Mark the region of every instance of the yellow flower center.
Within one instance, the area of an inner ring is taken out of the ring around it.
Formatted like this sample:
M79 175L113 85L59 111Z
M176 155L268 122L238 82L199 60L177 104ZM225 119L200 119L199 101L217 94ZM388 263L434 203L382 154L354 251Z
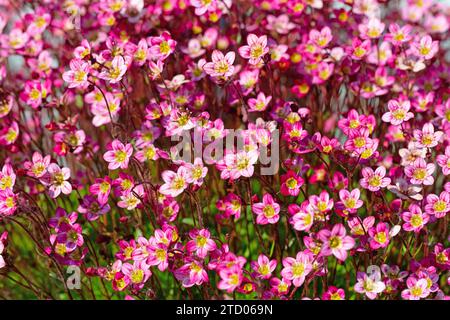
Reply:
M410 222L413 227L417 227L416 228L421 226L423 222L423 219L421 215L412 215Z
M378 243L383 244L387 241L387 238L385 233L384 232L380 232L375 235L375 239Z
M290 178L286 181L286 185L287 185L289 189L293 189L297 187L297 180L291 177L292 178Z
M421 180L425 179L426 175L426 169L420 168L416 168L414 171L413 176L415 179L420 180Z
M125 151L121 150L117 150L115 154L115 160L120 163L124 162L125 161L127 157L127 153Z
M303 274L305 270L305 268L304 264L300 263L295 263L292 267L292 272L294 277L301 277Z
M133 270L131 274L131 281L136 284L142 282L144 278L144 271L141 269L136 269L138 270Z
M332 236L330 239L329 243L330 247L330 248L335 249L340 248L342 244L342 242L341 238L340 238L336 236Z
M263 212L265 216L265 217L270 218L274 217L275 215L275 211L272 205L268 205L264 207Z
M369 178L368 182L370 186L375 187L377 187L381 185L381 177L377 175L375 175L370 178Z

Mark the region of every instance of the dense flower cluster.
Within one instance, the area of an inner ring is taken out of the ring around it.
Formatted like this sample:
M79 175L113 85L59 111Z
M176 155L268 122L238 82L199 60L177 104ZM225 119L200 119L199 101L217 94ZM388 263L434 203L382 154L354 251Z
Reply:
M151 299L155 298L252 299L450 299L450 238L448 233L450 204L450 99L449 37L450 7L436 0L206 0L82 0L0 1L0 287L1 297L55 299ZM80 286L74 290L67 281L69 267L79 268ZM181 136L190 140L178 149Z

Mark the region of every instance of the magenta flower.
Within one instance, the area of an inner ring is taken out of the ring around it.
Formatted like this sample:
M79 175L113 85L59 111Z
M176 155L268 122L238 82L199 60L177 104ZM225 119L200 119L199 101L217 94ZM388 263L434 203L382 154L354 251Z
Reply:
M327 291L322 295L322 299L325 300L345 300L345 292L342 288L338 288L334 286L329 286Z
M52 198L56 198L62 193L66 195L72 193L72 187L71 183L66 180L70 179L71 173L70 169L65 167L61 168L55 163L51 163L47 169L47 173L41 181L43 183L49 188L49 193Z
M410 25L406 25L402 27L395 23L389 25L389 33L386 38L388 40L395 46L399 46L406 42L409 42L412 38L410 34L412 30L412 28Z
M442 173L446 176L450 174L450 146L447 146L445 149L445 154L436 156L436 160L437 164L442 168Z
M400 125L404 122L409 120L415 116L412 112L409 112L410 108L410 104L409 100L399 101L393 99L388 102L388 107L389 111L383 114L382 119L385 122L391 123L393 125Z
M380 166L374 171L368 167L363 168L362 171L363 178L359 182L362 187L369 190L373 192L380 190L382 188L384 188L390 184L391 180L390 178L385 177L386 173L386 169L382 166Z
M284 175L281 176L281 186L280 191L282 195L287 196L291 195L292 196L296 196L299 194L301 186L303 185L304 181L302 178L293 171L288 171L288 173Z
M212 54L212 62L207 62L209 63L204 64L203 68L206 73L213 77L218 77L227 78L233 75L234 69L233 65L235 58L235 52L228 52L224 57L223 53L215 49Z
M174 274L177 279L182 282L183 287L188 288L197 285L199 286L210 281L207 272L204 268L201 263L191 259L187 259L184 265L174 271Z
M272 274L272 273L275 269L277 265L277 260L275 259L269 260L269 258L262 254L258 256L258 260L256 261L252 261L251 264L252 269L255 271L256 275L257 278L264 279L266 280L271 278Z
M446 216L446 215L450 210L450 193L446 191L442 191L438 198L438 196L437 195L433 194L428 194L426 198L425 212L430 215L433 215L437 218L442 218Z
M264 93L260 92L260 94L259 92L256 99L251 97L248 101L249 108L248 112L261 112L265 110L269 104L272 98L272 96L268 96L266 97Z
M190 0L190 4L194 7L195 7L195 14L199 16L203 15L204 14L208 11L213 11L216 9L217 5L217 4L216 0Z
M409 211L407 211L403 212L401 216L403 221L405 222L403 225L403 229L406 231L413 231L417 233L428 223L429 219L429 215L426 213L422 213L421 209L418 205L412 204L409 207Z
M427 164L423 158L418 158L410 165L406 166L404 170L405 174L410 180L411 184L426 185L432 185L434 182L434 178L432 175L435 170L435 164Z
M300 231L304 231L308 232L312 226L314 221L314 212L307 202L303 202L301 206L299 206L296 204L290 204L288 207L288 212L291 216L289 221L292 225L295 230Z
M6 189L4 190L0 190L0 216L9 216L14 214L17 208L17 195L13 193L14 192L10 189Z
M348 49L349 53L354 60L361 60L370 52L371 44L370 40L366 40L362 41L357 38L352 39L352 44L350 48Z
M264 35L258 38L255 34L249 34L247 37L247 44L239 48L239 54L245 59L249 59L249 63L256 66L269 51L269 49L267 46L267 36Z
M188 233L191 239L186 245L186 249L190 252L195 252L199 258L205 258L208 252L215 250L217 247L216 243L210 237L210 232L205 229L199 230L193 230Z
M108 162L108 169L114 170L119 168L124 169L128 168L128 164L133 152L133 147L129 142L125 145L121 142L116 139L111 143L109 150L103 156L104 160Z
M110 177L106 176L105 178L99 178L95 179L95 183L89 187L89 192L93 194L93 195L97 195L97 199L99 203L99 204L103 205L107 203L108 202L108 198L111 190L112 181Z
M263 225L269 224L273 224L277 223L279 219L280 205L277 203L275 201L271 194L267 193L263 196L263 201L260 203L256 203L252 205L252 211L257 215L256 219L256 223Z
M334 255L338 260L345 261L347 257L347 251L354 247L355 243L354 239L350 236L347 237L345 227L341 224L337 224L333 226L332 230L324 229L320 230L317 234L318 237L323 243L320 253L324 256Z
M389 227L385 223L381 222L379 223L378 223L376 227L373 227L368 230L368 233L370 237L370 247L375 250L381 248L386 248L388 245L390 241Z
M434 132L434 128L432 123L428 123L423 126L422 130L414 130L414 137L417 141L417 146L423 148L430 148L434 147L438 145L438 143L443 135L443 132L439 131Z
M217 286L219 290L225 290L229 293L231 293L237 289L241 284L243 280L243 276L242 269L238 266L234 265L234 266L227 268L228 267L223 268L219 271L219 275L221 279Z
M177 170L177 172L167 170L162 173L162 179L164 180L164 184L158 189L160 193L168 196L175 197L182 193L188 186L189 173L185 166L180 166Z
M88 76L90 72L91 67L89 63L82 60L77 59L73 59L70 63L70 70L65 72L62 77L65 81L69 83L69 88L84 87L88 86Z
M150 46L149 50L150 56L153 60L165 60L170 54L174 52L177 42L173 40L168 32L162 32L161 36L155 37L150 37L149 41Z
M435 56L439 49L439 41L433 41L431 37L432 36L426 35L415 41L411 44L411 47L413 54L420 58L427 60L431 59Z
M9 164L5 164L0 172L0 190L3 190L8 189L12 190L15 184L16 179L16 175L11 165Z
M358 208L363 207L361 206L365 203L360 199L360 190L358 189L353 189L350 193L347 189L343 189L339 191L339 193L340 201L336 203L336 208L343 210L347 210L347 211L352 213L356 212Z
M78 208L78 212L79 212L85 215L87 220L92 221L94 221L98 219L100 215L104 215L106 213L110 210L110 205L106 204L101 205L94 196L86 195Z
M309 40L319 47L324 48L330 43L333 37L331 31L330 27L325 26L319 31L315 29L312 29L309 33Z
M284 258L282 262L283 264L283 268L281 272L281 276L286 279L292 282L294 286L299 287L304 283L306 277L312 270L312 259L309 253L302 252L298 252L295 259L291 257Z
M121 270L124 275L128 278L130 283L137 289L141 289L150 277L152 274L149 268L150 266L146 265L144 261L134 261L133 265L129 263L124 263Z
M105 69L97 76L101 79L108 81L112 84L120 82L122 79L127 70L127 65L124 58L121 56L116 56L112 61L110 67L109 65L108 69Z

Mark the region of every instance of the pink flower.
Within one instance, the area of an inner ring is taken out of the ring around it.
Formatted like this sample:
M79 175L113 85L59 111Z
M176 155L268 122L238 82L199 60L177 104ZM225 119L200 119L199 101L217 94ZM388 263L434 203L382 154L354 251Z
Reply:
M289 21L289 17L287 14L283 14L277 17L276 17L272 15L268 15L266 19L267 19L267 24L266 28L269 30L272 30L280 34L286 34L295 27L295 24Z
M301 206L294 204L290 204L288 207L288 212L291 216L289 221L292 225L295 230L308 232L312 226L314 221L314 213L312 209L308 204L308 202L303 202Z
M247 44L239 48L239 53L243 58L248 59L250 64L255 65L259 63L265 55L269 52L269 48L267 46L267 36L264 35L258 38L255 34L249 34L247 37Z
M136 208L136 207L142 203L141 199L143 199L145 195L145 191L144 190L143 185L138 185L134 187L133 188L131 192L129 192L125 193L120 196L121 201L118 202L117 205L122 208L126 208L128 210L132 210Z
M376 298L378 294L383 292L385 290L386 286L383 281L380 281L381 277L380 272L375 272L369 275L363 272L357 272L357 282L354 287L355 292L362 293L360 294L365 294L368 298L372 300Z
M390 33L386 36L386 40L388 40L395 46L399 46L403 43L408 42L412 39L410 34L412 30L412 28L410 25L406 25L402 27L398 26L398 24L394 23L389 25L389 31Z
M447 146L445 149L445 154L436 156L436 160L437 164L442 168L442 173L446 176L450 174L450 146Z
M69 88L84 87L88 86L88 77L91 67L89 63L79 59L72 59L70 62L70 70L65 72L62 76L65 81L69 83Z
M162 173L162 179L164 180L164 184L158 189L161 194L172 196L170 197L175 197L182 193L188 186L189 173L185 166L180 166L177 170L177 172L171 171L172 170L167 170Z
M127 69L127 64L125 63L125 59L120 55L115 57L114 58L108 68L109 69L105 69L97 76L101 79L106 80L113 84L121 81L124 74L126 73Z
M155 37L149 37L150 46L149 51L150 55L153 60L165 60L175 49L177 42L173 40L168 32L162 32L161 36Z
M353 213L357 211L357 209L361 207L364 203L360 198L360 193L359 189L355 189L350 192L345 189L343 189L339 191L340 202L336 203L336 208L343 210L347 210L348 212Z
M412 276L407 279L406 283L407 285L407 289L403 290L401 293L402 298L406 300L419 300L423 298L426 298L430 293L430 291L428 287L428 283L426 279L417 279L416 277Z
M374 172L370 167L365 167L362 171L363 178L359 182L362 187L369 190L373 192L377 191L389 185L392 179L385 177L386 173L386 169L382 166L380 166Z
M308 200L310 209L315 213L313 214L321 220L325 220L325 214L330 211L333 207L334 203L333 199L330 199L330 197L327 191L323 190L320 194L319 196L315 195L310 196Z
M221 279L219 283L217 285L218 289L222 290L226 290L229 294L236 290L241 284L243 280L243 276L242 269L238 266L235 265L229 268L225 267L219 271L219 275Z
M412 204L409 207L409 211L407 211L403 212L401 216L404 222L403 227L404 231L413 231L417 233L426 225L429 220L429 217L427 213L422 213L421 209L418 205Z
M356 38L355 37L352 41L352 46L348 49L349 53L354 60L362 60L370 51L371 45L371 41L369 40L364 40L363 43L360 39Z
M52 198L55 198L59 196L61 192L66 195L72 193L72 185L67 180L71 177L71 172L69 168L65 167L61 168L55 163L51 163L47 169L47 173L41 181L47 186L49 187L49 193Z
M190 239L193 239L186 244L186 249L190 252L195 252L199 258L205 258L209 252L215 250L217 246L214 240L210 239L210 232L204 228L200 230L193 230L189 232Z
M373 227L368 230L368 233L370 237L370 247L375 250L381 248L386 248L388 245L390 241L390 237L389 230L388 226L384 223L380 221L375 228Z
M6 189L4 190L0 190L0 217L3 216L8 216L13 215L17 208L17 195L13 193L14 192L10 189Z
M122 142L116 139L111 143L109 150L103 156L104 160L108 162L108 169L113 170L119 168L124 169L128 168L128 164L133 152L133 148L131 144L127 143L125 146Z
M252 261L251 264L252 269L255 271L256 275L257 278L264 279L270 279L271 276L277 265L277 260L275 259L270 260L266 255L260 254L257 261Z
M435 170L435 164L427 164L423 158L418 158L410 165L406 166L404 170L405 174L410 180L411 183L414 184L432 185L434 182L434 178L432 175Z
M201 158L195 158L194 163L192 164L189 163L185 165L188 171L188 176L187 181L188 183L192 183L198 186L200 186L203 184L203 180L208 172L208 168L204 166L202 161Z
M299 287L304 283L306 277L312 270L312 260L310 255L304 252L298 252L295 259L291 257L284 258L282 262L283 264L283 268L281 272L281 276L286 279L292 281L294 286Z
M256 219L256 223L263 225L269 224L273 224L277 223L279 219L280 205L275 202L271 194L268 193L263 196L263 202L254 204L252 206L252 211L257 215Z
M124 275L129 279L130 283L138 289L141 289L150 277L152 274L149 268L150 266L146 265L144 261L134 261L133 265L129 263L124 263L121 270Z
M217 4L216 0L190 0L190 4L194 7L195 7L195 14L199 16L203 15L204 14L208 11L212 11L216 10Z
M260 92L260 94L259 92L256 99L251 97L248 101L249 108L248 112L260 112L265 111L272 98L272 96L268 96L266 97L264 93Z
M27 174L31 176L36 178L40 178L45 175L46 172L51 160L51 156L49 155L42 157L42 155L38 152L34 152L32 157L32 161L26 161L24 164L25 169L27 169Z
M15 184L16 179L16 175L12 167L9 163L8 163L3 166L1 171L0 172L0 190L4 190L8 189L12 190Z
M329 44L333 37L331 31L330 27L325 26L319 31L315 29L312 29L309 33L309 40L319 47L324 48Z
M215 49L212 54L212 62L207 62L209 63L204 64L203 68L206 73L213 77L220 77L227 78L233 75L234 69L233 65L235 58L235 52L228 52L224 57L223 53Z
M223 216L226 218L233 216L237 219L239 218L241 213L242 203L241 199L235 194L233 193L229 193L226 197L217 201L216 205L217 209L224 212Z
M411 45L411 47L413 54L417 56L418 58L422 58L426 60L430 60L431 59L435 56L439 49L439 41L433 41L431 37L432 36L426 35L422 37L418 41L414 41Z
M417 141L417 146L423 148L431 148L437 146L438 143L443 135L443 131L434 131L434 128L432 123L428 123L423 126L422 130L414 130L414 137Z
M450 210L450 193L446 191L442 191L439 197L437 195L433 194L428 194L426 198L426 202L425 209L426 213L430 215L434 215L437 218L442 218L446 216L446 215Z
M350 236L347 237L345 227L341 224L337 224L333 226L332 230L324 229L320 230L317 234L318 237L323 243L321 251L321 255L328 256L332 254L338 259L342 261L345 261L347 257L347 251L354 247L355 243L354 239Z
M414 117L414 114L411 112L409 112L410 108L410 104L409 100L399 101L393 99L388 102L388 106L389 112L383 114L382 119L385 122L391 123L393 125L399 125L406 121L407 121Z
M95 184L91 185L88 191L94 195L97 195L97 199L100 204L103 205L107 203L108 202L108 198L111 190L112 181L110 177L106 175L106 177L102 179L100 178L96 178L95 180Z
M195 285L201 285L210 281L207 273L205 269L203 268L202 264L192 259L187 259L184 265L174 271L174 274L177 279L182 282L183 287L187 288L191 287Z
M385 24L380 21L379 19L375 18L369 18L371 19L367 22L361 23L358 27L359 30L361 34L361 38L366 39L375 39L380 37L383 32L385 28Z
M281 186L280 191L282 195L287 196L291 195L292 196L296 196L299 194L301 186L303 185L304 181L304 180L293 171L288 171L288 173L284 175L281 176Z
M322 299L325 300L345 300L345 292L343 289L335 287L336 286L329 286L327 291L322 295Z

